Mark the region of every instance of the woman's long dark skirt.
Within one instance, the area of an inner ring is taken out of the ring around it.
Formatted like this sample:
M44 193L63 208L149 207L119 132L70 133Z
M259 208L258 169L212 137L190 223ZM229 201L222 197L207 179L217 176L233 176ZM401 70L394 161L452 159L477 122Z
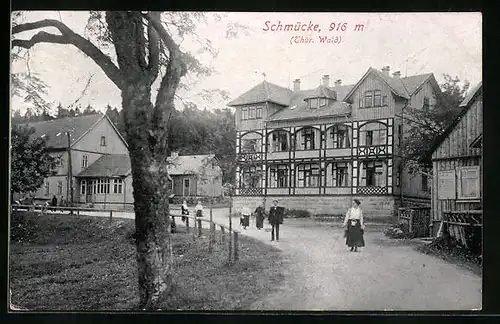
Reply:
M249 226L249 220L250 216L248 215L243 215L240 222L242 226L247 227Z
M256 226L258 229L262 229L263 228L264 218L265 218L264 215L261 215L257 214L256 217Z
M355 220L355 224L353 227L351 224L351 220L348 220L347 231L346 245L350 247L364 247L365 245L364 239L363 236L363 230L361 229L361 225L359 220Z

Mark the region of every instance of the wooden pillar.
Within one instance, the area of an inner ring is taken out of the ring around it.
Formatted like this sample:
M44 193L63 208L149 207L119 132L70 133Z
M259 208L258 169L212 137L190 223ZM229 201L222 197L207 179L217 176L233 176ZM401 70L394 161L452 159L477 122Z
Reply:
M220 228L221 228L221 243L225 243L225 229L222 225Z
M189 219L190 218L186 217L186 230L188 234L190 230L189 223Z
M201 219L199 219L197 220L198 224L198 237L201 237L202 235L202 223Z

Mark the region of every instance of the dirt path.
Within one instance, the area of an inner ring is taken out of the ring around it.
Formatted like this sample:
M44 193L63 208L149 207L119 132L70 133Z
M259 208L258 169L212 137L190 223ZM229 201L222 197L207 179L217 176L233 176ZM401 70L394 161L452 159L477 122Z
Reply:
M342 237L343 233L341 228L319 223L309 219L287 219L280 232L280 243L270 242L270 232L258 231L252 218L250 229L240 231L246 235L274 245L283 251L285 266L285 278L281 285L275 292L252 304L250 308L254 310L461 310L481 309L482 279L468 270L429 255L422 254L406 243L386 238L379 227L367 225L365 233L366 247L357 253L349 252ZM228 224L228 210L223 208L214 210L213 217L218 223ZM239 229L239 220L233 217L233 225Z
M481 309L482 279L468 270L435 257L417 252L413 246L398 240L392 240L384 236L380 226L367 226L365 235L366 247L357 253L350 252L345 245L342 228L321 224L308 219L287 219L280 232L280 243L270 242L270 232L258 231L252 221L248 230L242 230L242 234L261 240L282 250L286 265L285 279L279 289L251 306L253 310L462 310ZM228 223L227 219L219 209L213 216L218 222ZM239 224L237 219L233 219L233 224Z

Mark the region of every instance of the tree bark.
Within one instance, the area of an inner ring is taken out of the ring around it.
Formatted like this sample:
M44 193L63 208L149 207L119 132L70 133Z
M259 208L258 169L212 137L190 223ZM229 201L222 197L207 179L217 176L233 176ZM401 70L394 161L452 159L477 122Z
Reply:
M145 82L138 81L137 83L127 86L127 91L122 92L122 102L125 113L125 126L130 155L132 172L136 235L137 259L139 278L140 309L154 309L168 294L172 285L172 265L170 261L171 254L170 223L168 200L167 194L166 169L157 160L163 158L153 154L149 130L150 118L152 111L149 88Z

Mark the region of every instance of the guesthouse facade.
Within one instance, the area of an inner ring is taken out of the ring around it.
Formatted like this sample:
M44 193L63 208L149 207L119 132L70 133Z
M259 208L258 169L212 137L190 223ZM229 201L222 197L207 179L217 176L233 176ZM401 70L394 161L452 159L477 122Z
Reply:
M405 107L433 107L442 93L432 73L403 77L397 71L391 75L387 66L380 71L370 67L355 85L343 85L339 79L330 87L330 76L324 75L318 88L304 90L300 88L300 79L295 80L293 90L264 81L227 104L236 109L236 147L237 159L235 207L246 205L254 208L264 200L268 208L274 199L278 199L283 206L292 209L304 209L314 213L343 214L354 196L362 201L364 210L372 217L391 217L403 198L407 204L430 204L430 188L425 174L411 175L402 168L402 160L398 153L405 123L401 116Z
M133 204L131 170L127 144L116 128L107 116L102 114L93 114L74 117L61 118L48 121L34 122L27 125L35 129L34 137L43 137L47 139L46 144L50 152L59 162L54 175L46 178L43 185L34 193L36 202L40 203L51 200L53 196L67 204L71 203L76 206L93 206L97 208L131 208ZM71 186L73 191L73 201L71 202Z

